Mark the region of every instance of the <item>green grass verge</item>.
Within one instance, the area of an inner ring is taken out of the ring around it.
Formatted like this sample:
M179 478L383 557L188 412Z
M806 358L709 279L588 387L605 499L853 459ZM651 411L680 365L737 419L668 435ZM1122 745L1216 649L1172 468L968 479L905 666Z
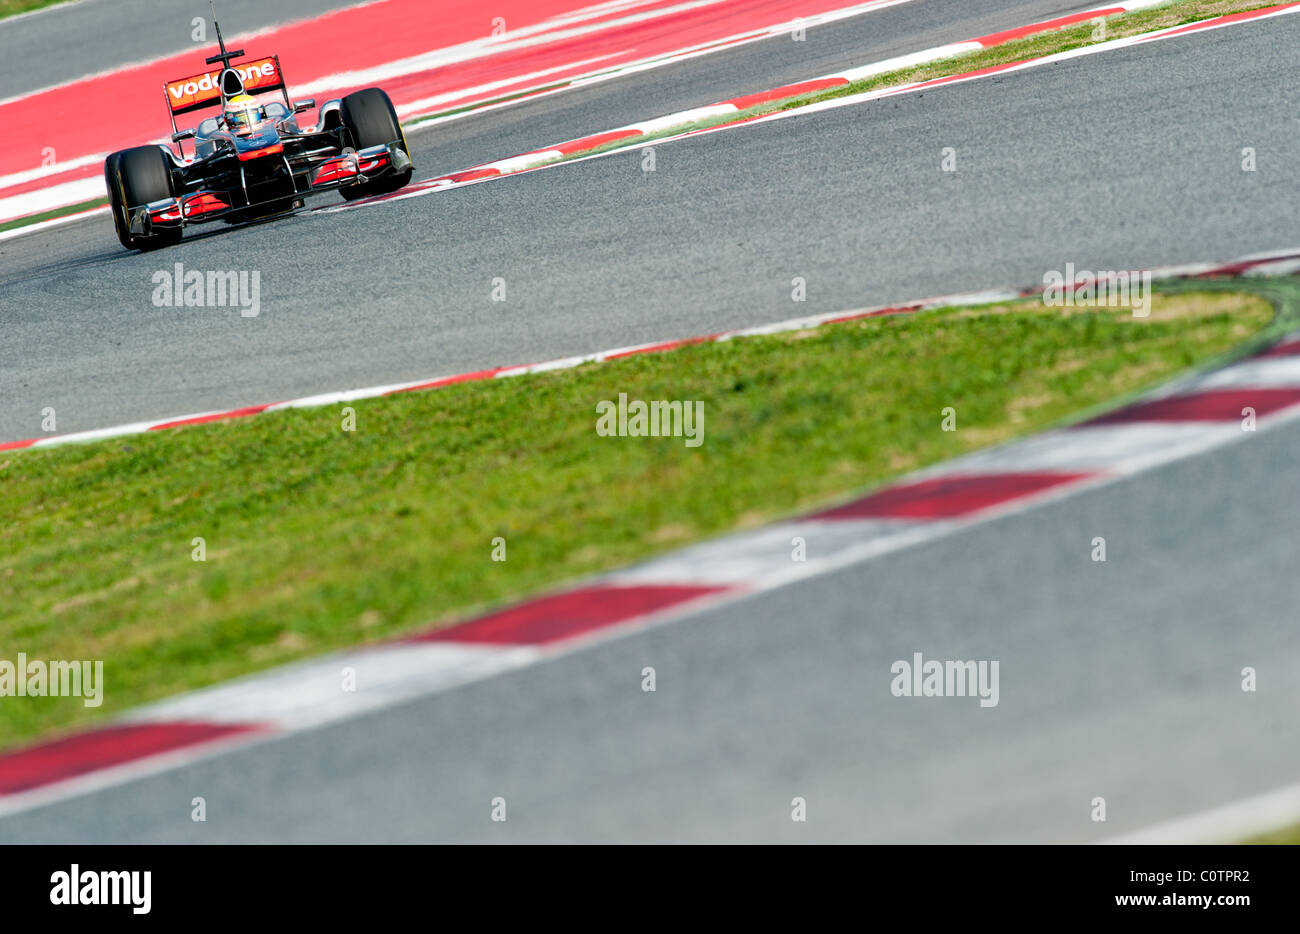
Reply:
M59 3L68 2L68 0L0 0L0 19L10 16L31 11L37 9L55 5Z
M11 220L0 223L0 232L21 227L83 211L107 204L107 198L101 198L50 210L37 214Z
M1225 353L1265 329L1274 313L1261 282L1158 294L1149 319L1109 311L1064 314L1033 301L842 323L814 330L710 344L563 371L354 402L356 431L341 431L342 406L298 410L84 445L0 453L0 658L104 659L107 686L103 707L88 710L78 699L0 698L0 747L120 712L135 704L326 650L371 641L457 617L702 538L809 509L931 463L1033 431ZM596 402L631 398L704 401L704 444L688 449L680 438L612 438L595 434ZM957 432L939 430L944 406L957 409ZM507 561L489 560L495 536L507 540ZM206 563L192 561L193 538L206 539Z
M1247 839L1242 843L1257 845L1300 845L1300 823L1280 830Z

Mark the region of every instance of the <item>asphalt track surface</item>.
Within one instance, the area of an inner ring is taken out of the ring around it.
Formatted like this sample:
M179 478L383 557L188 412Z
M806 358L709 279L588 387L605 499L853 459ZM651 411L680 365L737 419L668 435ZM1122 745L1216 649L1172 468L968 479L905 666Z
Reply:
M802 143L806 123L663 147L655 175L643 175L639 153L346 215L300 217L240 230L210 224L179 247L142 257L120 249L107 216L0 243L0 441L39 436L43 408L55 406L60 432L76 431L563 356L830 310L1009 281L1002 255L976 254L949 271L944 255L922 276L875 262L880 248L903 246L911 267L924 262L947 199L960 196L971 211L1010 178L1013 204L1024 203L1015 167L964 171L1000 135L957 106L927 94L924 100L817 118L817 152ZM992 0L960 5L922 0L808 31L806 42L776 39L437 127L410 137L421 179L639 120L1060 14L1063 4ZM151 276L179 261L188 269L255 270L261 274L262 311L254 320L227 309L155 308ZM946 178L937 169L943 145L963 146L963 172ZM790 278L808 278L809 301L790 302ZM496 277L507 280L507 303L489 301ZM942 222L950 253L966 235ZM1055 165L1041 168L1040 185L1055 185ZM882 208L901 226L884 228L876 219ZM1029 263L1031 280L1046 267Z
M1300 765L1293 718L1300 700L1300 653L1293 637L1300 549L1292 525L1300 425L1296 421L1229 446L915 547L387 711L254 747L0 821L0 839L16 841L319 840L783 840L957 841L1101 839L1295 781ZM273 247L314 297L278 293L257 320L180 313L173 330L209 352L251 321L265 331L229 353L227 373L192 373L214 389L254 377L276 343L278 372L335 354L336 382L378 347L395 379L406 355L447 351L447 370L500 362L504 342L523 340L529 359L782 317L967 288L1037 281L1045 268L1109 268L1227 257L1300 243L1291 112L1276 88L1300 37L1300 23L1288 17L885 101L660 146L657 171L647 177L635 152L335 216L313 216L205 239L183 248L186 265L227 269ZM140 278L139 330L154 330L145 282L157 259L26 255L29 299L19 306L21 337L47 357L71 341L112 334L110 357L134 352L120 312L77 306L89 276L107 277L105 293ZM889 663L919 650L928 658L1001 659L1001 701L896 699L889 694ZM809 303L790 307L789 277L808 277ZM492 275L511 283L506 308L487 300ZM941 147L957 149L958 173L938 172ZM1242 667L1260 670L1260 692L1240 691ZM208 823L190 823L190 800L207 798ZM1095 535L1107 537L1108 563L1088 559ZM789 821L794 796L808 800L808 823ZM492 797L508 799L509 821L490 821ZM1259 172L1240 172L1244 146L1256 148ZM1088 819L1096 795L1109 804L1105 825ZM657 668L658 691L639 690L644 666ZM355 238L358 231L384 234L382 249ZM111 389L84 376L87 397ZM29 353L23 371L43 372Z

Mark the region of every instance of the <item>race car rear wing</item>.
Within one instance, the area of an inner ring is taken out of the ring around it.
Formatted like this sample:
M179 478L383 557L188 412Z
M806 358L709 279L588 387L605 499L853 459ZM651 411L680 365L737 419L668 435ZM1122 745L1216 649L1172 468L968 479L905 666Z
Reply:
M219 69L166 82L164 92L174 124L176 117L221 103L224 83L227 96L235 96L229 92L240 93L226 75L227 70L237 74L244 93L251 94L278 91L284 92L285 103L290 106L286 86L277 56L270 56L250 62L229 65L228 69Z
M277 55L237 65L232 61L245 55L244 49L227 50L215 14L215 8L210 4L220 53L205 60L208 65L220 64L222 68L197 75L165 82L164 93L168 105L174 136L178 131L175 117L222 103L222 99L245 93L251 94L280 91L288 108L293 110Z

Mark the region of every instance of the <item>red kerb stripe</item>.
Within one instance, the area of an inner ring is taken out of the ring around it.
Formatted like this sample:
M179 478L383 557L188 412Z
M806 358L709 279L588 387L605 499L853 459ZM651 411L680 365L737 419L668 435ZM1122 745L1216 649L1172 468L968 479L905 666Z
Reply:
M1300 388L1260 388L1211 391L1159 399L1133 405L1089 421L1089 425L1141 422L1234 421L1243 418L1243 409L1249 407L1258 415L1266 415L1300 402Z
M766 91L731 99L723 102L734 105L740 111L765 103L782 100L848 84L848 79L840 77L812 80L780 87Z
M980 37L977 41L986 47L1044 32L1058 29L1077 23L1124 12L1123 7L1113 7L1100 10L1088 11L1069 15L1054 19Z
M611 131L567 142L548 148L542 151L557 151L566 155L591 149L621 140L642 135L641 130L631 129L624 129Z
M597 585L541 598L422 636L413 637L412 642L443 641L500 644L546 644L628 620L711 594L722 592L730 588L718 586L664 585Z
M181 721L110 726L0 755L0 795L13 794L109 767L120 765L149 756L221 738L261 730L261 726L254 724L219 724Z
M1028 472L945 476L887 488L856 501L808 517L814 519L898 518L931 519L959 517L993 506L1092 476L1086 473L1067 473Z
M1267 349L1256 355L1258 357L1269 357L1292 356L1300 355L1300 339L1290 341L1281 343Z
M159 430L244 417L258 414L269 408L273 404L264 404L255 406L166 422L151 426L149 430Z

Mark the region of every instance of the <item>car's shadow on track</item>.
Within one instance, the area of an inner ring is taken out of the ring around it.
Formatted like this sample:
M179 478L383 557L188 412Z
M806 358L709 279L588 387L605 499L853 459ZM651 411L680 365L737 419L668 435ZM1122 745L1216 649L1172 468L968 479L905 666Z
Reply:
M106 245L103 250L73 259L57 258L30 266L21 275L0 280L0 284L11 285L38 280L54 275L62 275L110 263L117 263L143 257L167 260L183 258L186 245L236 234L242 231L267 225L289 221L299 217L309 215L318 208L335 205L331 204L310 206L271 216L231 225L217 223L184 235L180 242L152 251L127 250L117 244L111 220L105 218Z
M294 210L232 224L217 222L206 224L192 232L186 232L179 243L144 253L140 251L128 251L144 255L166 255L188 243L199 242L239 233L241 231L284 222L309 215L319 208L334 205L315 205L299 208Z

